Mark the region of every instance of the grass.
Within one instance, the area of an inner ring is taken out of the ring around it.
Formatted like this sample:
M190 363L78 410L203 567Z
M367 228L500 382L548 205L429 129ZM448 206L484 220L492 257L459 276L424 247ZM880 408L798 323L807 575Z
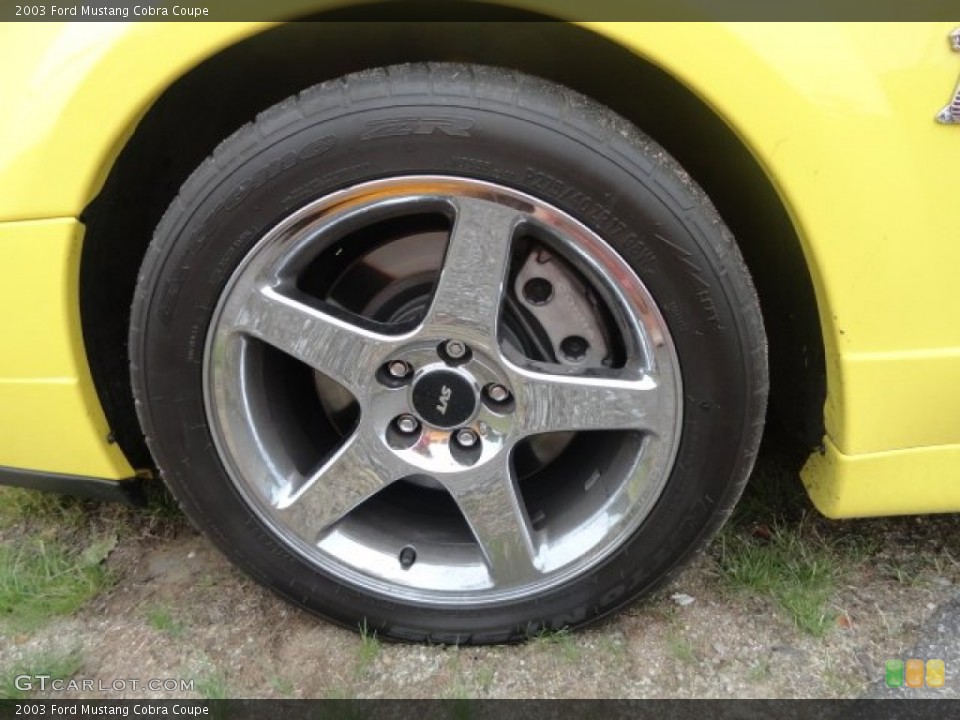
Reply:
M51 617L73 613L112 582L111 575L102 563L116 541L115 536L95 539L80 552L71 549L57 539L29 538L18 538L0 547L0 629L16 632L28 632L38 627Z
M328 700L352 700L356 698L356 693L349 687L345 684L339 683L327 688L323 694L323 699Z
M146 482L143 485L146 502L146 507L131 510L156 534L167 535L186 525L186 519L179 505L167 488L162 482L155 480Z
M151 606L146 610L145 614L148 624L156 630L165 634L171 637L179 637L183 632L185 628L183 622L174 617L169 607L163 605Z
M295 687L293 682L289 679L276 674L274 674L269 676L269 682L273 690L282 697L287 698L292 698L295 694Z
M82 522L83 513L80 501L70 498L62 497L56 494L11 487L0 489L0 527L8 528L33 520L55 521L62 524L76 525Z
M368 629L366 619L359 627L360 637L360 641L357 652L357 656L355 669L357 675L362 675L369 669L379 656L381 649L380 642L375 631L371 632Z
M132 507L117 503L101 502L41 491L10 487L0 487L0 528L16 528L22 530L36 530L35 526L56 527L60 533L81 532L110 525L124 528L131 533L143 531L154 533L158 530L175 529L185 524L185 519L178 505L160 481L148 481L143 485L147 503L141 507Z
M217 578L210 574L204 574L197 582L197 586L205 589L209 589L215 587L218 583Z
M944 527L941 532L927 530L927 535L937 534L941 536L944 544L939 547L917 542L911 535L918 528L910 526L910 518L886 519L886 526L895 523L900 525L898 532L898 553L890 552L889 548L882 548L871 560L871 568L881 576L894 581L899 585L911 588L920 588L928 586L932 578L947 578L957 575L960 570L960 563L953 556L953 551L960 549L960 541L955 537L957 533L954 528ZM875 536L878 532L885 532L888 538L890 533L887 528L880 529L878 520L861 520L860 525L873 531ZM923 519L928 525L940 522L951 516L929 516Z
M531 639L536 646L543 649L559 649L563 657L569 662L574 663L578 662L581 656L580 648L568 627L564 627L557 630L542 629L535 635Z
M625 637L617 638L605 634L600 636L598 643L600 650L614 662L619 663L626 659L628 652L628 647Z
M863 687L863 682L856 672L844 671L837 667L835 662L828 658L821 672L824 682L834 695L840 697L854 697L862 691Z
M84 659L82 654L78 649L65 652L45 652L26 657L10 667L0 669L0 700L14 700L27 698L31 691L18 689L15 679L21 675L36 676L43 675L49 677L48 683L55 679L66 680L75 675L83 665Z
M830 606L830 600L837 591L840 582L875 551L879 539L867 533L857 533L854 528L820 518L812 508L798 479L796 465L775 452L761 457L750 484L735 513L714 544L713 552L721 577L728 588L770 598L785 612L799 630L816 637L824 636L836 623L836 615Z
M772 598L785 610L799 629L815 636L822 636L833 625L834 617L827 604L842 573L837 555L830 547L804 536L802 525L792 526L777 524L770 531L769 538L762 541L737 533L724 533L719 540L719 563L726 583L731 587Z
M469 685L459 675L456 679L442 695L442 698L446 700L461 701L474 699L474 695ZM453 713L456 713L455 708Z
M51 618L72 613L114 582L115 578L104 562L120 540L136 535L167 536L184 522L174 502L159 483L148 483L148 505L144 508L133 508L111 503L101 503L45 492L16 488L0 488L0 632L31 632ZM174 624L166 624L167 630L174 630Z
M677 634L671 633L666 639L667 649L674 658L683 663L689 665L697 665L699 662L694 646L688 640Z
M771 676L770 660L765 658L758 661L748 672L747 676L750 681L757 683L767 680Z
M476 671L473 675L473 679L476 685L481 691L486 692L492 688L495 680L495 669L485 666L476 670Z
M195 690L203 699L210 700L220 700L229 698L229 690L226 675L221 669L215 668L209 668L196 679L195 686Z
M648 620L657 623L675 623L680 617L680 609L669 597L670 593L657 592L650 596L641 600L638 606L638 614Z

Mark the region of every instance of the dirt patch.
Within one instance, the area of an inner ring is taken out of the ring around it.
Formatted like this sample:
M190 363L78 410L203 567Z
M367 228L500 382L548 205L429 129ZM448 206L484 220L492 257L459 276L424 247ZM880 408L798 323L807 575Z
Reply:
M960 589L960 515L832 523L815 515L798 489L795 475L787 473L786 503L769 501L769 485L778 472L762 465L741 512L721 538L670 586L601 624L581 632L548 634L522 645L475 648L397 645L333 626L286 604L233 569L205 539L176 517L159 525L151 512L87 506L91 525L124 528L118 543L105 562L115 583L69 618L55 618L31 632L1 632L0 669L29 667L30 659L68 650L80 660L72 676L109 684L116 679L193 679L193 690L93 690L35 694L41 697L115 697L492 698L855 697L883 676L884 661L908 653L921 623ZM812 561L834 564L822 609L824 624L819 634L802 629L786 596L732 582L723 547L754 542L761 550L777 532L794 533L812 553ZM29 532L38 532L34 517Z

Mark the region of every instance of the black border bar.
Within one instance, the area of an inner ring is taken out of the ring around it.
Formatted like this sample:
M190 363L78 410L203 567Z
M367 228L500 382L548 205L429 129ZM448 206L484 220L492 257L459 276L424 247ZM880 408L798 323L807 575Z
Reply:
M4 700L0 702L0 718L51 717L213 718L235 720L463 720L705 720L928 720L940 720L960 715L960 700L550 700L312 700L134 701L84 700L80 701Z
M208 21L347 20L381 22L390 21L517 21L528 20L609 21L929 21L960 22L960 5L957 0L496 0L381 0L375 3L364 0L33 0L0 0L0 22L30 21L125 21L203 22Z

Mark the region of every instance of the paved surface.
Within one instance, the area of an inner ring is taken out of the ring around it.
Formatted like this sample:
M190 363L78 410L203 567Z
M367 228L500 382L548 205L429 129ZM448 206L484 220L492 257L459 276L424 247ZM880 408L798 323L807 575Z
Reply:
M939 689L929 688L887 688L882 678L873 684L867 694L868 698L960 698L960 595L939 607L921 628L915 645L901 659L915 658L923 660L940 659L944 661L946 674L944 687Z

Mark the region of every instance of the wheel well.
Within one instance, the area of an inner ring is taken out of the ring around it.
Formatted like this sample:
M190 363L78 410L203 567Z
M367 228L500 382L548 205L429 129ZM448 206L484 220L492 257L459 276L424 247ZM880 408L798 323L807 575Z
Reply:
M452 61L496 65L534 74L578 90L622 114L665 147L703 187L735 234L757 286L770 344L771 376L771 415L809 448L820 442L823 432L822 410L826 392L823 344L813 286L795 229L766 174L732 130L697 97L665 72L612 42L578 26L553 22L531 22L532 16L474 4L467 22L353 22L356 16L346 11L323 15L324 22L297 22L273 28L224 50L200 64L167 89L144 116L114 164L100 193L82 214L87 230L81 261L81 319L91 370L114 436L135 468L152 466L136 417L128 375L127 336L130 307L138 271L156 224L185 179L221 141L263 109L313 84L364 68L416 61ZM435 17L430 3L416 3L407 20Z

